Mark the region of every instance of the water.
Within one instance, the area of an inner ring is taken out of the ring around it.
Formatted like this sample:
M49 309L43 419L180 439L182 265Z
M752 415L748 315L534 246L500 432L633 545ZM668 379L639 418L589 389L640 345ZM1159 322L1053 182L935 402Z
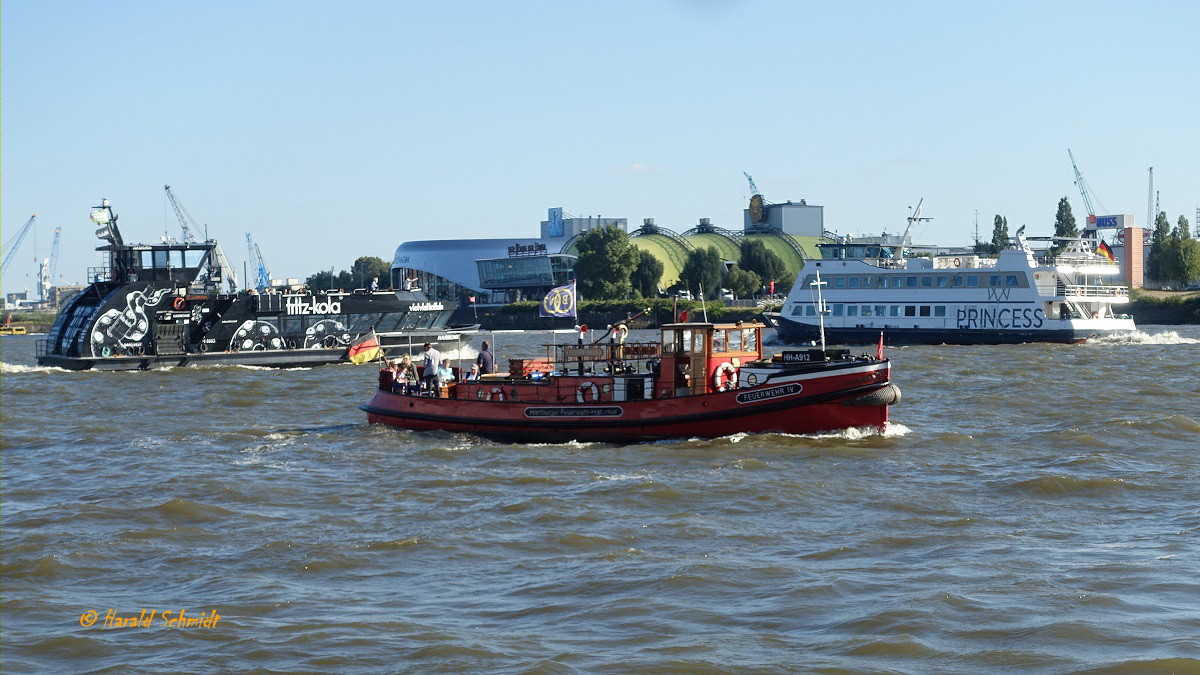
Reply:
M889 348L903 399L886 434L764 435L619 446L589 443L503 445L467 436L367 426L359 410L377 380L373 367L338 366L286 371L228 368L122 373L74 373L33 366L33 336L3 337L3 667L9 672L306 670L310 671L665 672L887 671L892 672L1200 672L1200 327L1147 327L1136 337L1078 345ZM497 335L502 357L532 356L548 335ZM163 611L192 617L220 616L215 626L163 626ZM149 627L103 627L109 609L122 618L156 613ZM98 612L94 626L80 625L88 610Z

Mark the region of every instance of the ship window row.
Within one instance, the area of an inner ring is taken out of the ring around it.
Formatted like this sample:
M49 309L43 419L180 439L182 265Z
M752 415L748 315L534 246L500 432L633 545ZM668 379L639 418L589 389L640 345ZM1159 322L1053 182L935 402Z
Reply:
M839 303L826 303L829 315L836 317L903 317L946 317L947 309L945 305L866 305ZM793 307L792 315L813 317L817 314L815 304L797 304Z
M897 274L875 275L830 275L823 277L823 282L827 283L829 287L837 289L884 288L921 288L1000 287L1015 288L1027 286L1026 276L1016 274L993 274L989 275L961 274L925 274L915 275ZM808 287L816 280L813 274L805 279L804 286Z

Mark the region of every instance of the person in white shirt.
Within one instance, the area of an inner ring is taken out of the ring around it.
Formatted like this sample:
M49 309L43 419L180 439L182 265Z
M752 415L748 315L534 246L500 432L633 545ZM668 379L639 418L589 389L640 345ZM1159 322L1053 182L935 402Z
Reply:
M438 369L442 358L440 352L428 342L423 345L424 350L422 354L423 360L423 367L422 384L425 389L436 392Z

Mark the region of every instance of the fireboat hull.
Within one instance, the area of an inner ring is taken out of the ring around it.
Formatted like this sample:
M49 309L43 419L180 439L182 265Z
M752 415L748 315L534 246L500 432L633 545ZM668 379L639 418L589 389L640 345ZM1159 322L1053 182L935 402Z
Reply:
M632 442L675 438L716 437L739 433L777 433L806 434L844 430L850 427L883 431L888 423L888 405L899 400L899 392L889 380L885 361L874 368L832 376L768 384L763 386L694 396L636 401L559 402L436 398L398 394L380 390L361 409L367 413L368 422L419 431L437 430L470 433L500 440L523 442L561 442L565 441ZM493 388L500 396L502 387Z

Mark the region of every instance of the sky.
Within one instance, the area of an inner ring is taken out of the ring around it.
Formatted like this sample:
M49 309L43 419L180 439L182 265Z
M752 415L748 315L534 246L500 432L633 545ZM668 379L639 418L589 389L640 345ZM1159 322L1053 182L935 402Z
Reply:
M1200 188L1200 2L772 2L645 0L586 3L516 0L509 2L150 1L92 2L9 0L2 5L0 55L0 212L4 252L32 213L39 217L4 279L5 293L33 287L36 257L47 257L54 227L62 227L58 282L81 282L87 267L102 264L89 213L102 197L111 199L127 242L152 242L180 231L162 189L167 183L183 206L223 247L240 274L250 232L274 278L303 278L321 269L346 269L362 254L391 259L397 245L410 240L535 236L550 206L570 214L628 218L631 231L648 218L682 233L707 216L716 225L740 230L749 189L741 172L750 173L768 202L799 201L825 206L825 227L844 234L900 232L918 199L931 219L916 230L917 244L963 245L990 236L996 213L1033 235L1051 235L1058 200L1066 195L1079 221L1085 213L1067 152L1071 148L1100 211L1146 218L1149 166L1163 211L1195 224Z

